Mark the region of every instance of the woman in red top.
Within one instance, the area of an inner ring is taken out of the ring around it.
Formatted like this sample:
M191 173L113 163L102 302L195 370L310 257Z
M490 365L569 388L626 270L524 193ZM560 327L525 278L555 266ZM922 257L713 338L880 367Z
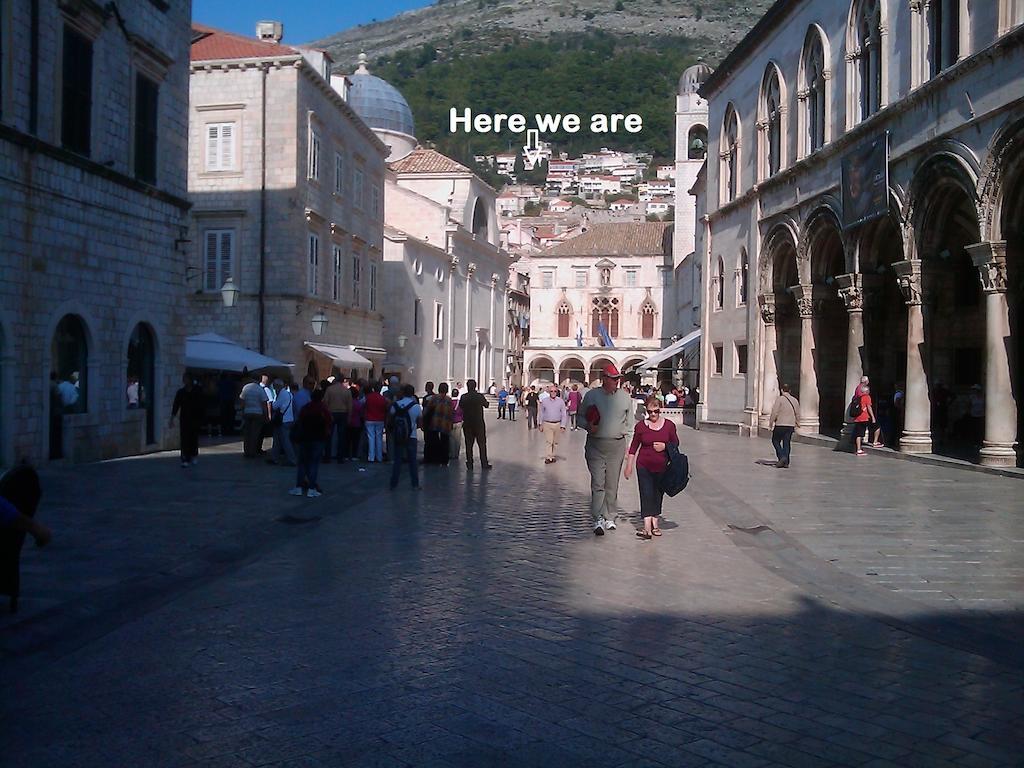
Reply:
M861 410L860 414L853 418L856 456L865 456L867 452L863 450L862 444L869 436L870 424L876 421L872 405L872 400L868 383L862 383L857 387L856 396L860 402Z
M380 388L379 384L373 384L366 397L364 409L365 426L368 439L368 462L383 462L383 436L385 422L389 405L387 399L380 394Z
M632 441L629 448L624 473L627 480L636 468L644 527L635 533L639 537L648 540L653 536L661 536L657 518L662 514L663 493L661 480L668 463L666 451L669 443L679 445L675 423L661 417L661 403L653 394L645 400L647 419L636 424Z

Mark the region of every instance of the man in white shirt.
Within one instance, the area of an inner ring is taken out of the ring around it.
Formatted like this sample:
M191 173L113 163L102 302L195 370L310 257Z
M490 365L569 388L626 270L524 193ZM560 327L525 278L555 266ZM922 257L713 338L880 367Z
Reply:
M258 456L262 451L262 433L263 427L270 415L268 396L262 382L251 380L242 388L239 399L243 406L243 452L245 457L250 458Z

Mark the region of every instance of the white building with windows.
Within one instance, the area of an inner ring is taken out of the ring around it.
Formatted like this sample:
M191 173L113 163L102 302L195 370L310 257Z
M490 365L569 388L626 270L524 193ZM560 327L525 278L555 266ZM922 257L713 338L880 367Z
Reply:
M164 430L183 367L187 315L183 299L189 202L186 198L189 4L118 0L116 15L99 3L7 0L0 4L0 168L0 399L0 468L24 459L37 463L51 460L90 461L172 447L178 435ZM142 393L138 408L129 408L126 389L130 377L139 379Z
M193 24L189 113L189 196L192 202L191 259L189 270L189 324L193 333L212 331L276 359L294 363L296 378L308 372L324 378L334 369L379 375L384 359L381 287L384 163L389 148L362 120L347 100L359 100L358 81L330 75L330 59L322 52L291 47L281 43L281 24L267 24L254 39ZM220 291L228 281L239 291L236 306L225 308ZM322 335L315 337L311 318L322 312L328 322Z
M665 346L666 293L673 276L670 223L596 223L574 238L522 260L529 264L530 300L530 339L526 348L524 363L528 381L540 380L591 382L598 380L600 369L609 362L623 369L635 365Z
M848 402L862 375L869 375L876 402L891 414L886 436L892 446L909 453L946 453L1003 466L1019 463L1022 379L1021 289L1024 248L1024 5L1017 0L907 2L891 0L805 0L777 2L700 89L709 102L710 140L697 249L705 268L703 311L702 419L755 433L765 427L781 383L788 383L801 402L800 432L838 437ZM903 393L903 410L890 408L897 392Z

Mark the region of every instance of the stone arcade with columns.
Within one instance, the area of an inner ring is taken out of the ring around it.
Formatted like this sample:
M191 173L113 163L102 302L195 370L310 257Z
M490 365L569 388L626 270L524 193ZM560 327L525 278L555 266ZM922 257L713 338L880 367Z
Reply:
M1021 423L1021 325L1024 261L1024 5L1013 0L972 3L961 0L778 1L701 88L710 103L709 158L698 210L707 209L697 230L697 250L705 263L701 419L753 431L765 427L781 381L789 383L801 401L800 432L839 436L847 403L862 375L869 375L874 393L883 404L905 390L905 407L893 411L893 444L910 453L948 453L995 466L1017 465ZM888 134L888 188L882 190L880 215L857 225L852 201L845 211L839 172L843 159Z
M528 380L591 383L599 380L600 370L610 362L625 371L666 346L666 337L672 332L664 326L666 310L675 324L674 305L665 306L673 271L672 224L655 222L594 224L578 236L527 258L530 271L530 339L526 348L524 364ZM600 333L603 324L614 346L607 346Z

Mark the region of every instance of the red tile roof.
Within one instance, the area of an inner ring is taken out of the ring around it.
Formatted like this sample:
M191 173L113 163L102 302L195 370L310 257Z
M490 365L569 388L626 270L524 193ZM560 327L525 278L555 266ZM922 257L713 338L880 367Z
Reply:
M397 173L430 173L473 174L470 169L450 158L432 149L418 148L404 158L389 164L391 169Z
M578 236L552 248L544 255L557 256L622 256L665 255L670 247L669 228L673 225L666 223L597 223Z
M298 55L299 51L286 45L258 40L199 24L192 23L193 39L190 58L193 62L200 61L235 59L264 58L279 56Z

